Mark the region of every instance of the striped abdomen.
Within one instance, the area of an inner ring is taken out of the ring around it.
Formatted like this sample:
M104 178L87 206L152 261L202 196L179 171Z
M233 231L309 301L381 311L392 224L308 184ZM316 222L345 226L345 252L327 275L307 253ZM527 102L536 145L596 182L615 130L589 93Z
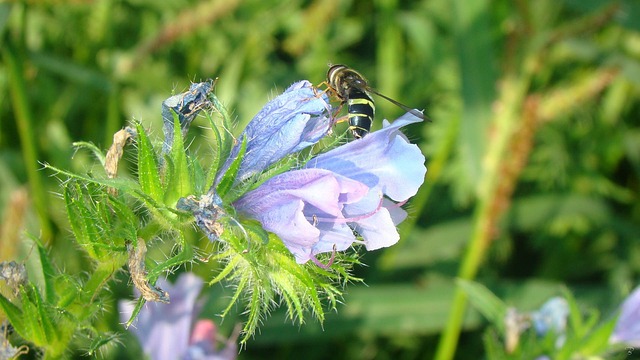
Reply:
M366 135L370 131L374 116L375 108L374 101L367 93L353 87L349 89L347 98L348 112L348 118L351 130L355 138L361 138Z

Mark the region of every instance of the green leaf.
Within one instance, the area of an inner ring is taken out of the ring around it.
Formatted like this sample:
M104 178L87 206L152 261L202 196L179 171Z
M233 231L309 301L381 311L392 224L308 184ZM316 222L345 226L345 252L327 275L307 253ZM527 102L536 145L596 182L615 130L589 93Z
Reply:
M154 219L158 221L167 228L174 227L172 218L167 216L167 211L171 213L172 209L167 208L156 201L148 194L141 190L137 182L125 178L105 179L94 178L80 175L56 168L45 163L45 167L53 170L59 175L65 175L71 179L78 180L86 184L92 184L114 188L120 193L128 195L143 203L150 212L154 215Z
M78 280L70 275L64 274L59 274L55 279L56 295L57 293L59 297L55 303L57 307L64 309L70 306L74 305L81 290L80 283L79 285ZM50 301L49 303L55 304ZM84 302L83 305L87 305Z
M224 136L214 123L213 117L209 116L210 122L214 136L216 146L214 147L215 151L214 159L210 168L207 174L206 185L210 188L214 183L219 169L221 169L225 161L228 156L228 152L225 157L223 149L224 145L223 136Z
M102 150L98 148L95 144L94 144L90 142L80 141L78 142L74 142L72 145L77 148L84 148L88 150L93 153L93 154L98 160L101 164L103 166L104 166L106 161L106 157Z
M177 254L169 258L165 261L160 263L156 266L148 270L148 277L149 282L154 283L162 273L170 269L194 260L195 255L193 249L193 247L185 242L182 234L178 234L179 242L181 247L181 251Z
M193 157L189 156L187 159L189 162L189 167L191 170L193 177L193 184L194 188L193 190L195 194L202 194L206 193L209 189L209 183L205 171L202 167L199 161Z
M56 175L64 175L70 179L77 180L84 184L92 184L116 189L119 192L125 193L135 197L139 200L145 202L153 201L149 196L141 192L138 183L130 179L124 178L116 178L112 179L91 177L78 174L57 168L45 163L43 167L50 169L56 173Z
M39 319L39 323L42 328L42 332L45 336L46 340L46 344L51 345L59 340L59 331L62 329L58 329L55 323L50 310L48 304L44 302L39 292L36 287L32 287L30 293L32 295L31 299L34 303L38 313Z
M64 198L69 222L73 231L76 240L92 259L97 259L101 258L101 251L93 246L95 242L100 242L105 230L105 225L97 215L94 206L91 202L90 197L86 197L83 190L80 186L77 181L70 181L64 185Z
M582 341L581 352L582 355L595 355L599 354L603 352L609 348L609 340L615 328L618 319L614 317L609 320L600 326Z
M135 306L132 312L132 314L128 321L124 325L127 330L132 324L137 317L143 306L146 302L142 296L140 296L137 301Z
M97 295L107 286L108 282L122 266L126 261L126 252L121 256L114 256L114 260L110 263L99 263L89 279L84 285L81 294L82 298L82 302L85 306L92 303L97 299Z
M238 155L234 160L223 176L221 180L216 189L217 194L222 198L225 198L229 191L232 187L234 183L247 147L247 138L243 136L242 143Z
M209 187L213 186L218 169L222 167L229 156L236 140L230 132L229 132L232 127L232 123L227 110L213 93L212 91L209 95L209 99L213 105L213 108L221 115L221 119L220 123L216 123L216 121L210 112L205 112L212 129L216 143L215 152L215 158L209 171L206 184Z
M11 324L20 336L28 340L30 334L29 329L26 325L23 318L23 313L22 309L14 304L0 293L0 306Z
M155 202L161 202L163 198L164 192L162 188L158 166L156 159L156 155L152 145L144 129L140 123L136 123L136 128L138 135L138 178L140 186L143 192L149 195Z
M462 279L456 279L457 284L467 295L471 304L488 320L497 327L502 334L504 334L504 321L507 310L507 305L487 288L479 283Z
M126 250L124 239L133 239L137 237L137 235L139 220L130 207L118 198L109 195L108 201L113 213L118 220L117 224L112 224L111 231L110 244L116 246L120 246L119 250L125 252ZM117 243L113 242L118 239L122 240Z
M120 339L121 335L117 333L107 332L108 333L103 333L92 339L87 349L87 355L95 355L100 353L102 347L112 344Z
M568 317L570 327L578 338L582 338L589 330L585 325L582 317L582 313L576 300L572 293L567 288L563 288L563 296L566 300L569 307L569 319Z
M463 110L458 141L464 176L460 177L461 181L467 181L463 185L468 186L470 190L479 185L472 180L481 178L487 146L487 138L477 134L486 134L492 113L492 106L495 100L498 74L495 67L497 54L494 50L494 39L491 35L491 13L490 8L491 2L487 0L458 0L451 3L451 7L455 14L456 19L454 28L455 42L460 71L461 87L460 91L463 103ZM475 41L468 41L471 37Z
M35 265L34 262L29 261L29 278L36 283L43 293L47 303L54 303L56 295L54 289L54 279L58 274L49 260L48 254L41 241L37 238L29 234L29 238L33 240L36 245L37 263L39 265Z
M186 152L184 145L180 123L177 114L172 111L174 122L174 133L173 142L170 153L165 159L167 161L165 173L167 177L167 189L164 195L164 203L172 206L177 202L179 198L192 194L193 190L192 181L193 181L188 164Z
M21 289L22 306L25 331L28 339L38 346L43 346L51 344L54 340L55 329L50 315L43 305L40 295L35 287L31 283Z

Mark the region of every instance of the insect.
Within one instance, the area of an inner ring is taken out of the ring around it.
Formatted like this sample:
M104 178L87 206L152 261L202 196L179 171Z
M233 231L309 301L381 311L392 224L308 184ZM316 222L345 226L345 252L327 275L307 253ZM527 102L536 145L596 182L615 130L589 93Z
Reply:
M370 92L387 100L413 115L425 120L424 114L382 94L370 87L367 81L361 74L345 65L338 64L330 66L327 75L327 85L332 89L343 104L347 102L348 110L348 119L353 136L357 139L366 135L370 130L374 118L375 108L374 100L369 94Z

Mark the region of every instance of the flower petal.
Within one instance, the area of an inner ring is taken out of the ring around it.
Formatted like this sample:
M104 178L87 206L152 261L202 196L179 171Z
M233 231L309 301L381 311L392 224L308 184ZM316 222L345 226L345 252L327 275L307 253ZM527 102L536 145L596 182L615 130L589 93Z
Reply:
M424 164L425 159L418 147L410 143L398 129L402 126L422 120L408 113L391 124L385 123L385 129L374 132L363 138L331 150L309 161L303 169L287 172L276 176L246 194L234 204L238 212L260 221L265 229L278 235L300 263L304 263L319 253L345 250L355 242L354 230L362 236L366 249L372 250L393 245L400 239L395 226L406 218L406 212L392 200L403 201L414 195L423 182L426 171Z
M195 316L194 311L195 301L203 285L203 280L191 273L184 273L179 276L174 286L164 279L158 279L158 285L171 294L171 303L167 304L161 303L147 303L138 316L136 326L129 328L139 340L145 353L153 359L176 359L180 355L185 353L188 348L192 321ZM126 322L131 315L134 305L130 302L119 302L121 321Z
M247 137L247 149L241 163L237 177L237 181L243 181L256 174L263 172L268 167L288 155L301 150L318 142L329 130L332 123L330 106L327 95L318 93L311 83L305 80L295 83L265 106L252 120L245 129L222 169L216 183L220 181L223 175L238 155L243 138Z
M390 124L385 121L385 127L362 138L339 147L318 156L307 163L306 168L321 168L330 170L347 177L362 182L372 189L377 188L390 198L397 201L403 201L415 195L422 184L426 173L425 158L417 145L409 143L399 130L403 126L422 120L408 113Z
M321 169L305 169L283 173L272 178L256 189L247 193L234 204L238 212L255 219L261 222L264 229L278 235L300 264L308 261L313 255L313 247L319 241L320 230L312 224L314 216L321 218L329 218L334 222L342 220L342 204L340 199L354 201L366 194L367 189L364 184L339 176L329 171ZM353 242L355 238L349 229L350 239L342 242L347 243Z
M640 346L640 287L637 287L627 298L623 303L621 307L621 311L614 330L609 341L612 343L624 343L633 346Z

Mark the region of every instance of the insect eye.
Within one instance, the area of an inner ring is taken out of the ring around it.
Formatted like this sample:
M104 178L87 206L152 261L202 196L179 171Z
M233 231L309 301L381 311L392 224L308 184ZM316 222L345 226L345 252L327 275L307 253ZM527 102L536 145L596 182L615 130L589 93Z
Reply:
M362 86L363 87L367 85L367 84L363 79L359 78L355 78L353 79L354 83L358 86Z

